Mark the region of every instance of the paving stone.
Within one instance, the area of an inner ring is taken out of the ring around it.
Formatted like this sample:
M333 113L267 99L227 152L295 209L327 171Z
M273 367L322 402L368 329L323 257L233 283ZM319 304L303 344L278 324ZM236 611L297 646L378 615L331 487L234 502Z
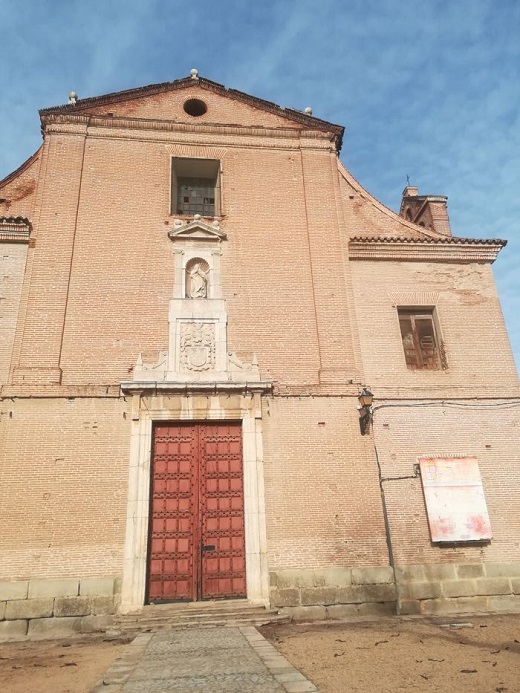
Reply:
M289 673L285 673L275 674L276 680L282 683L288 682L292 682L307 681L307 679L301 673L295 670Z
M309 693L319 691L309 680L304 682L287 682L285 685L285 690L289 693Z
M157 656L150 658L145 657L143 661L138 664L131 677L132 680L144 680L167 677L172 678L189 676L195 671L200 675L208 676L220 674L225 675L237 673L265 673L265 666L258 656L250 650L237 652L233 650L227 650L224 658L220 649L209 651L190 652L190 655L174 659L170 657L160 658L161 666L157 666Z
M104 675L93 692L134 693L166 693L170 691L217 693L279 693L316 691L315 686L299 672L253 627L233 628L235 627L207 629L200 628L180 631L166 631L153 634L140 634L125 650L123 655Z
M205 677L196 676L165 681L149 681L127 682L123 687L123 693L167 693L171 691L181 691L185 693L200 692L213 693L285 693L286 689L270 675L251 675L246 678L240 675L217 676Z

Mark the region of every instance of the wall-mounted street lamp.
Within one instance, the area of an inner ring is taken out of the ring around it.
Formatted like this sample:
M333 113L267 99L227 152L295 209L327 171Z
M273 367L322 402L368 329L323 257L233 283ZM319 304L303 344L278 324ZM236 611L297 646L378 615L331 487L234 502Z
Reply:
M365 435L368 431L370 422L372 418L372 409L373 395L371 391L364 387L358 397L360 404L358 407L360 417L359 420L361 435Z

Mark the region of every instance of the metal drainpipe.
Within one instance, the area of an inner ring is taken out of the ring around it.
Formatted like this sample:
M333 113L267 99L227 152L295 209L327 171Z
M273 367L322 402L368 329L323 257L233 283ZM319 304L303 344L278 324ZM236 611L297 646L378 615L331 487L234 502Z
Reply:
M400 598L400 591L396 571L392 542L390 527L388 517L387 507L381 468L378 452L375 440L375 432L373 415L372 411L372 429L373 443L378 472L384 522L386 539L389 561L391 567L393 572L394 582L396 589L396 615L401 615Z

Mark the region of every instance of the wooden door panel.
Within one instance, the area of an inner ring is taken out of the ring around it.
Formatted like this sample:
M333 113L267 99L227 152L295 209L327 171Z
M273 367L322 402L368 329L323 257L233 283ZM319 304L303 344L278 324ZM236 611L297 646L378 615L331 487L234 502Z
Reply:
M201 430L202 463L201 468L201 490L202 536L203 547L215 547L202 553L202 575L201 598L246 597L245 570L245 548L241 428L238 424L225 424L205 425Z
M196 515L196 497L193 493L194 479L197 475L196 438L192 427L179 425L156 426L154 434L153 467L151 489L152 493L149 554L148 601L192 600L196 598L197 563L195 553L194 513Z
M151 507L148 582L148 601L194 600L198 599L240 597L246 596L244 518L241 431L240 423L193 424L157 425L154 430L153 467L151 487Z

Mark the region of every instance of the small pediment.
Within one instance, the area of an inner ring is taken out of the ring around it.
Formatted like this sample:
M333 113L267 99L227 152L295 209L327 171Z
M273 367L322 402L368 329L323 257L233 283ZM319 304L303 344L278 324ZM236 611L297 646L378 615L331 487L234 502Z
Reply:
M194 220L187 223L179 219L174 220L173 228L168 231L168 235L172 241L188 240L192 241L219 242L227 238L226 234L220 229L218 219L211 223L204 222L201 218L196 218L200 215L195 215Z

